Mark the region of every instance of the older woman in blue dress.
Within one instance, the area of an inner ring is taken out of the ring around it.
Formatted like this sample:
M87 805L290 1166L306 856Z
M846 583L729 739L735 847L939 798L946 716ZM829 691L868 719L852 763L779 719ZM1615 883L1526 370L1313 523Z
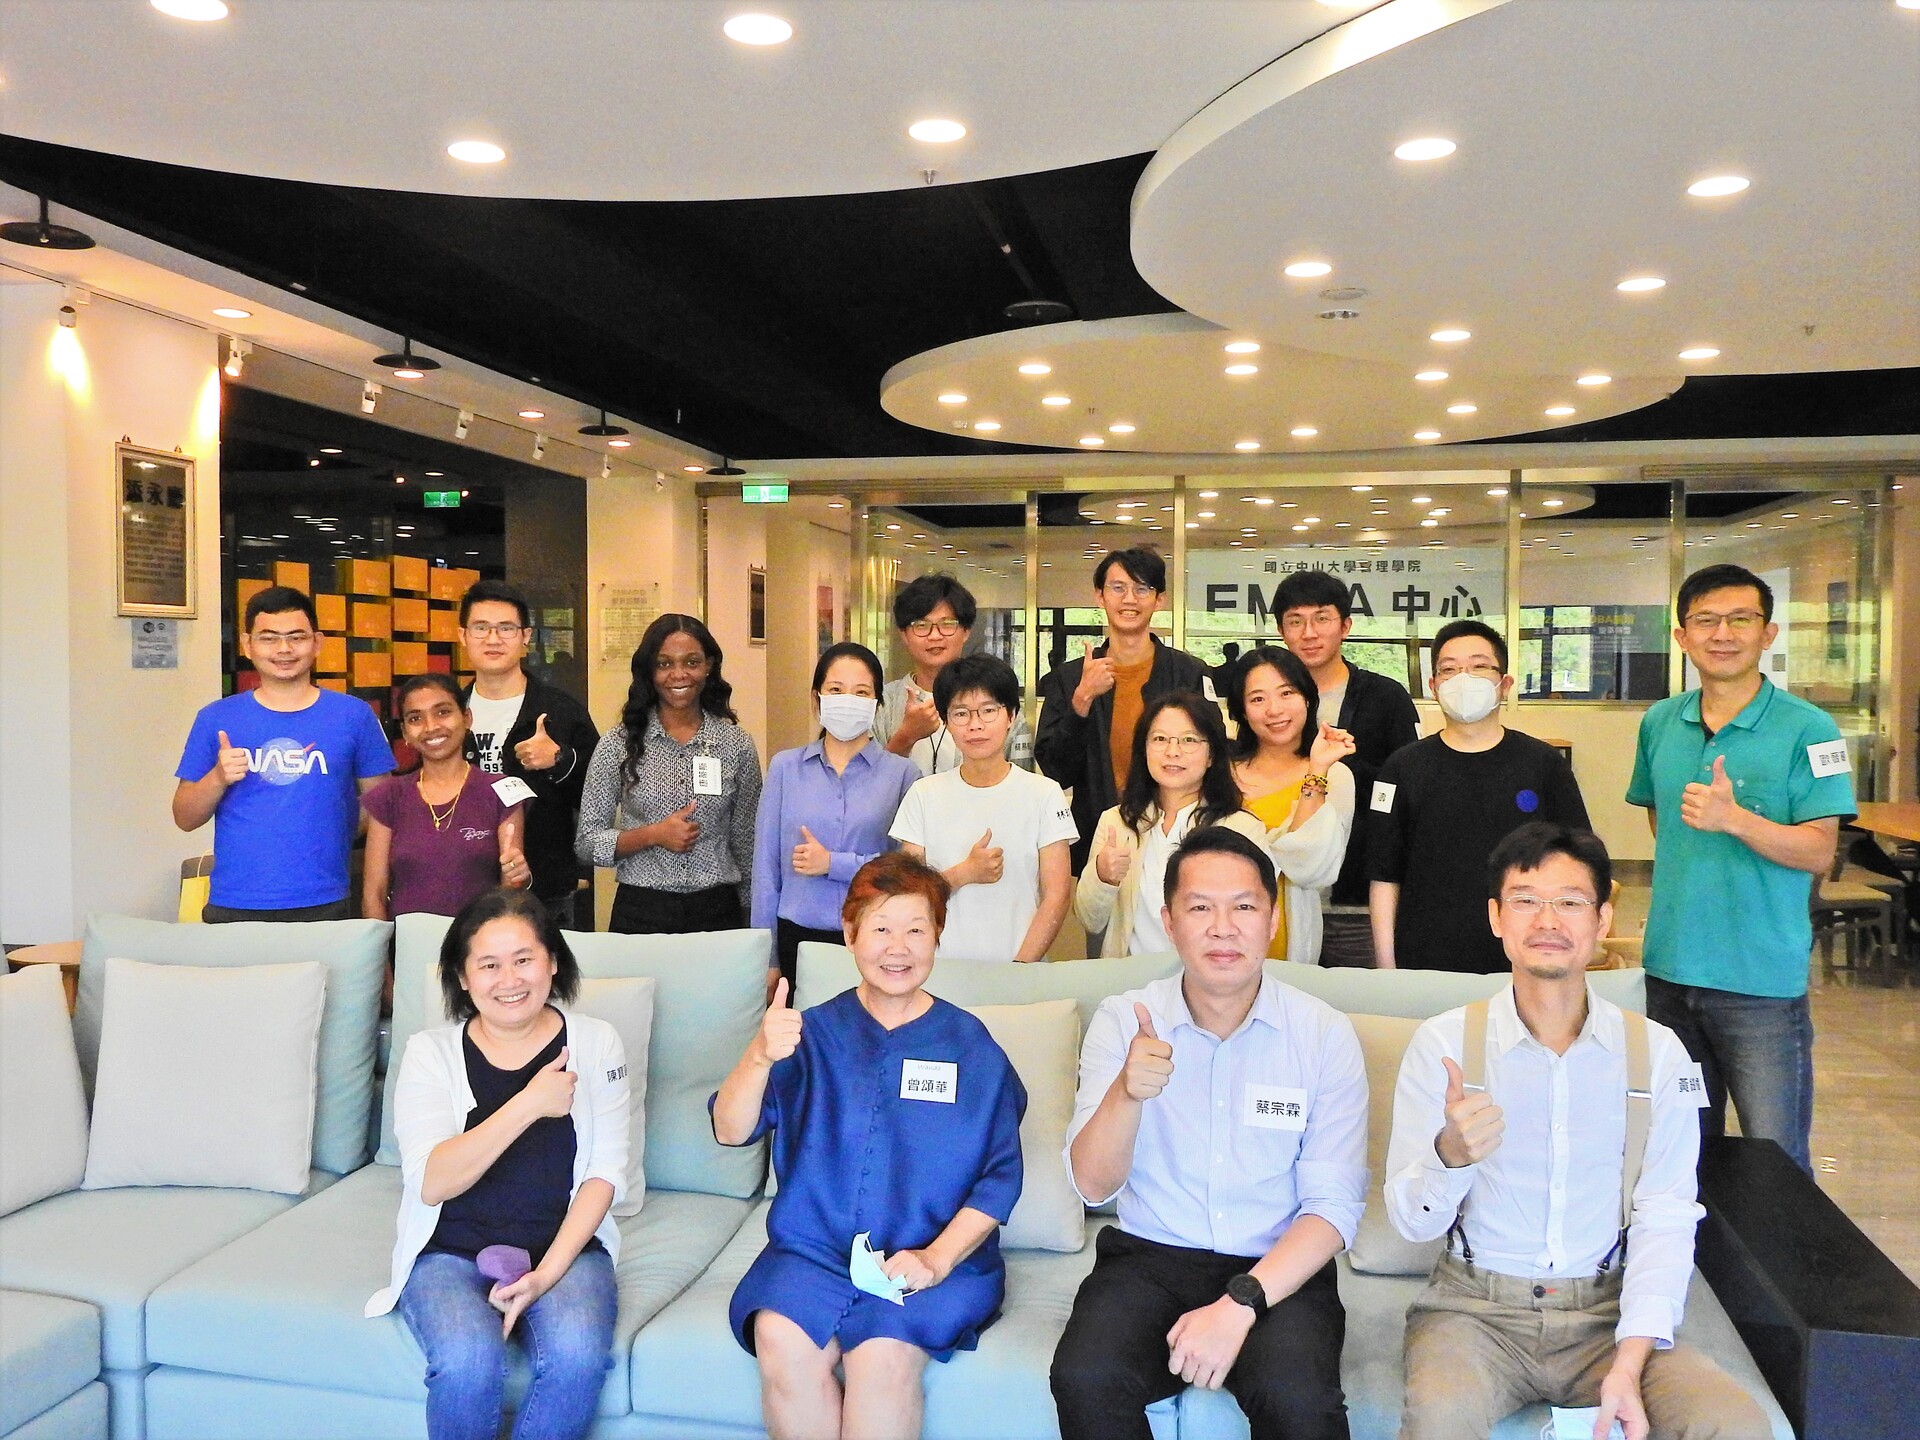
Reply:
M945 915L948 886L938 873L901 852L870 861L853 877L843 911L844 932L861 975L860 985L804 1013L788 1008L784 978L759 1032L712 1101L713 1132L723 1144L744 1145L772 1131L772 1162L780 1183L768 1217L769 1243L734 1292L729 1316L738 1340L760 1360L764 1422L771 1437L915 1437L921 1431L923 1366L969 1348L998 1314L1006 1280L997 1238L1022 1189L1019 1125L1027 1096L1009 1061L978 1019L924 991Z

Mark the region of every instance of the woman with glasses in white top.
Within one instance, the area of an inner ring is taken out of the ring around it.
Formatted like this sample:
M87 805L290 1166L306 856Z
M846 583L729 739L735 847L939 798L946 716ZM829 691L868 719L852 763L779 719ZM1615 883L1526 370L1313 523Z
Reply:
M1264 845L1267 828L1244 808L1230 765L1228 743L1218 707L1194 691L1176 691L1149 702L1134 730L1128 779L1117 805L1106 810L1097 822L1089 860L1081 874L1075 894L1075 913L1090 934L1105 932L1100 954L1110 957L1172 950L1162 917L1165 868L1169 857L1191 830L1217 825L1236 830Z

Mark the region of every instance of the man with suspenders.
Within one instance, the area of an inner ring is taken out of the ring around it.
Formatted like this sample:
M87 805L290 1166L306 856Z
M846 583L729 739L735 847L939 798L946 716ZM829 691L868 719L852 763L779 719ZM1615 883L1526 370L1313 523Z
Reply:
M1603 844L1589 832L1535 821L1508 834L1489 859L1489 920L1512 966L1512 984L1491 998L1427 1020L1409 1043L1398 1078L1385 1183L1389 1219L1411 1242L1447 1237L1447 1251L1407 1317L1402 1440L1482 1440L1503 1417L1536 1401L1567 1408L1595 1408L1592 1435L1605 1440L1616 1422L1626 1437L1765 1438L1772 1432L1759 1406L1703 1354L1672 1342L1686 1302L1698 1219L1695 1178L1704 1083L1673 1032L1596 996L1584 974L1610 919L1611 865Z

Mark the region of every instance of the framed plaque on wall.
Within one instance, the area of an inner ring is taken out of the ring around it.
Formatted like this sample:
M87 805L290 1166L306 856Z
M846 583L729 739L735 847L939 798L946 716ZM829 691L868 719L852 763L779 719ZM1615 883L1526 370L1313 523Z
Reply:
M115 447L117 613L124 616L197 617L197 582L194 547L196 491L195 460L178 453L146 449L122 442Z

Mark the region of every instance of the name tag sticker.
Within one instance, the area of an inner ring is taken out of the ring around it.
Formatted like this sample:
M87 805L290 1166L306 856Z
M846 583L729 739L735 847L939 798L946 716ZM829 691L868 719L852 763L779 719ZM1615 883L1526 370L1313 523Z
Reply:
M1370 804L1372 810L1383 813L1388 813L1392 810L1397 789L1395 784L1377 780L1373 786Z
M692 758L692 787L694 795L705 796L718 796L722 794L722 763L715 757L697 756Z
M1305 1089L1250 1083L1246 1086L1243 1122L1250 1126L1282 1130L1303 1131L1306 1123L1307 1099Z
M950 1104L955 1102L957 1085L957 1064L953 1062L942 1062L905 1059L902 1065L902 1078L899 1098Z
M1706 1108L1709 1102L1701 1067L1698 1063L1689 1062L1681 1066L1675 1080L1675 1088L1680 1101L1695 1108Z
M1852 767L1844 739L1808 745L1807 752L1813 775L1817 778L1849 773Z
M506 777L493 782L492 789L503 804L508 805L520 804L535 797L535 792L525 781L517 777Z

